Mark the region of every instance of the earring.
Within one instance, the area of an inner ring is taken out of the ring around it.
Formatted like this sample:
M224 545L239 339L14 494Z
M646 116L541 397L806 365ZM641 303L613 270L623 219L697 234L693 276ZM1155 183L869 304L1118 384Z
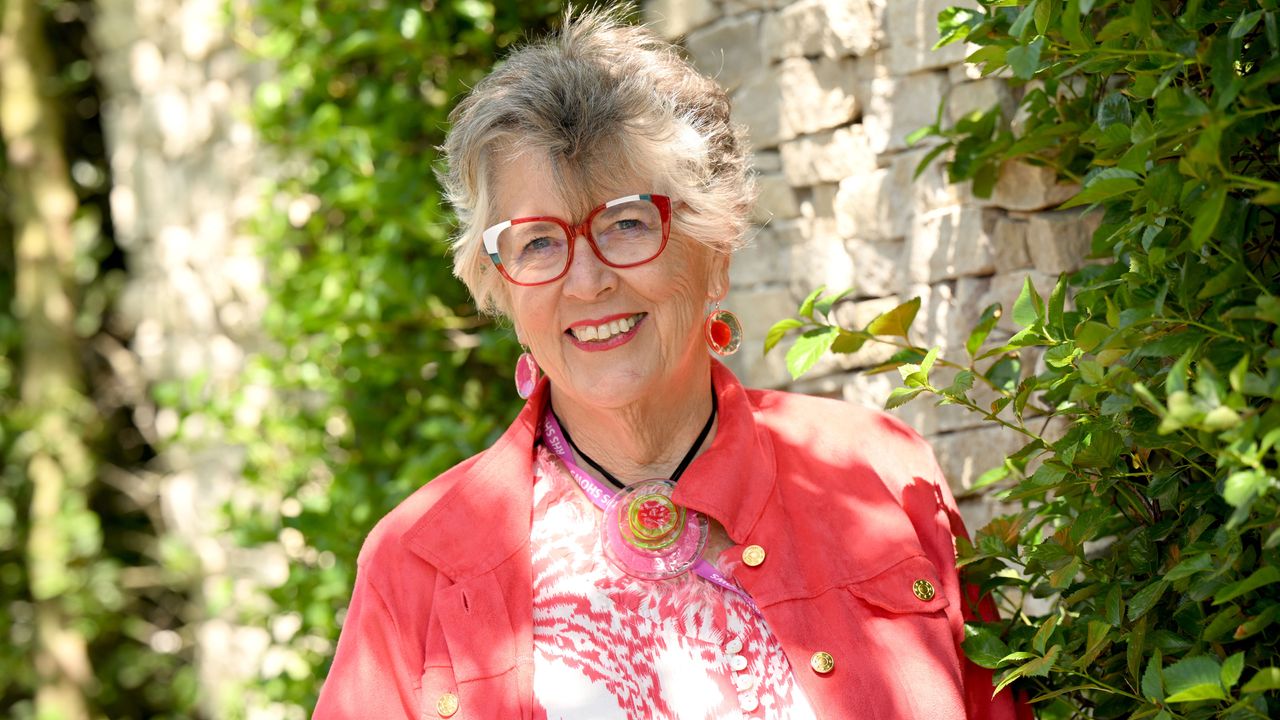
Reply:
M515 383L518 395L522 399L528 399L533 393L537 385L540 374L540 369L531 353L526 350L518 358L515 370Z
M707 316L704 325L705 340L712 351L721 356L731 355L738 350L741 342L742 330L741 325L735 314L727 310L721 310L718 301L716 307Z

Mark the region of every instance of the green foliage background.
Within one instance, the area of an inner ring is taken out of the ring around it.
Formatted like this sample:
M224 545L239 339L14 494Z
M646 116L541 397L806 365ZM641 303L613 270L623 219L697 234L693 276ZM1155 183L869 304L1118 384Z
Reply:
M269 272L271 304L264 321L273 345L249 380L276 393L259 426L243 427L250 474L271 499L264 507L239 509L230 525L246 545L282 541L292 560L289 580L274 592L262 616L244 619L257 625L276 613L297 613L297 634L276 633L277 649L289 658L265 684L245 692L310 710L325 673L354 578L356 553L373 523L428 479L489 445L518 409L510 375L517 349L511 332L476 314L463 286L451 276L446 242L453 228L434 175L451 105L493 67L505 48L527 35L540 35L560 10L560 2L453 0L418 4L283 0L255 5L254 49L276 66L274 79L258 88L255 123L282 163L272 205L257 226ZM224 409L232 419L245 398Z
M828 314L840 297L817 290L794 317L774 326L768 345L800 331L787 356L793 374L805 373L825 352L853 352L866 342L888 342L901 350L883 369L898 368L904 383L888 399L890 408L920 397L963 406L1027 438L1027 445L977 482L1022 511L995 519L960 549L967 576L1000 601L1005 621L968 626L967 653L978 663L996 670L999 686L1014 684L1032 694L1040 718L1269 718L1280 712L1280 488L1277 447L1280 442L1280 252L1280 7L1275 0L982 0L980 7L952 8L939 17L944 42L968 41L979 47L969 58L988 74L1003 70L1022 97L1012 118L996 107L914 135L938 141L927 161L944 158L952 180L989 194L1005 163L1014 160L1047 166L1082 190L1062 207L1087 206L1105 214L1092 242L1093 264L1062 280L1046 300L1027 282L1011 313L1020 331L1008 338L993 332L1003 308L988 307L958 358L912 345L908 331L920 302L913 300L859 328L839 327ZM930 374L944 365L954 373L950 384L935 385Z

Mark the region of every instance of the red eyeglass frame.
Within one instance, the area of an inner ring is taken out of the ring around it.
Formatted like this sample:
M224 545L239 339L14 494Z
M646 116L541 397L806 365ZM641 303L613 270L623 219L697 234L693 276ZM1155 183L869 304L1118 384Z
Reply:
M574 226L555 216L534 216L511 219L489 227L482 234L485 250L501 275L512 284L529 287L547 284L558 280L568 273L573 261L577 238L579 234L586 238L595 256L605 265L615 268L629 268L645 264L652 261L662 254L669 240L672 201L668 196L656 194L636 194L610 200L591 210L581 223ZM620 204L644 199L652 203L658 208L662 226L662 241L656 252L646 259L631 263L619 264L611 262L603 256L590 229L591 222L602 211ZM569 245L565 266L559 274L549 279L535 282L522 282L515 279L506 271L498 252L498 238L501 232L512 226L531 222L552 222L565 231Z

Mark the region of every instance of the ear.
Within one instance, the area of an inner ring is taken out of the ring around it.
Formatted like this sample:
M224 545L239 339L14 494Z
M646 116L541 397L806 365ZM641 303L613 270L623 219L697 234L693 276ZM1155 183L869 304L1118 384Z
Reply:
M708 299L712 302L722 301L726 296L730 288L730 272L731 256L728 252L714 251L708 269L709 276L708 281Z

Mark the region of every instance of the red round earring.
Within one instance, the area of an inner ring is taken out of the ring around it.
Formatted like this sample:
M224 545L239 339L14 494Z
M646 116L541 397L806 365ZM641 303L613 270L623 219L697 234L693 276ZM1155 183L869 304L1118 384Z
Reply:
M719 356L727 356L736 352L740 348L742 332L741 324L735 314L727 310L721 310L718 302L716 306L707 316L704 325L704 331L705 339L710 349Z

